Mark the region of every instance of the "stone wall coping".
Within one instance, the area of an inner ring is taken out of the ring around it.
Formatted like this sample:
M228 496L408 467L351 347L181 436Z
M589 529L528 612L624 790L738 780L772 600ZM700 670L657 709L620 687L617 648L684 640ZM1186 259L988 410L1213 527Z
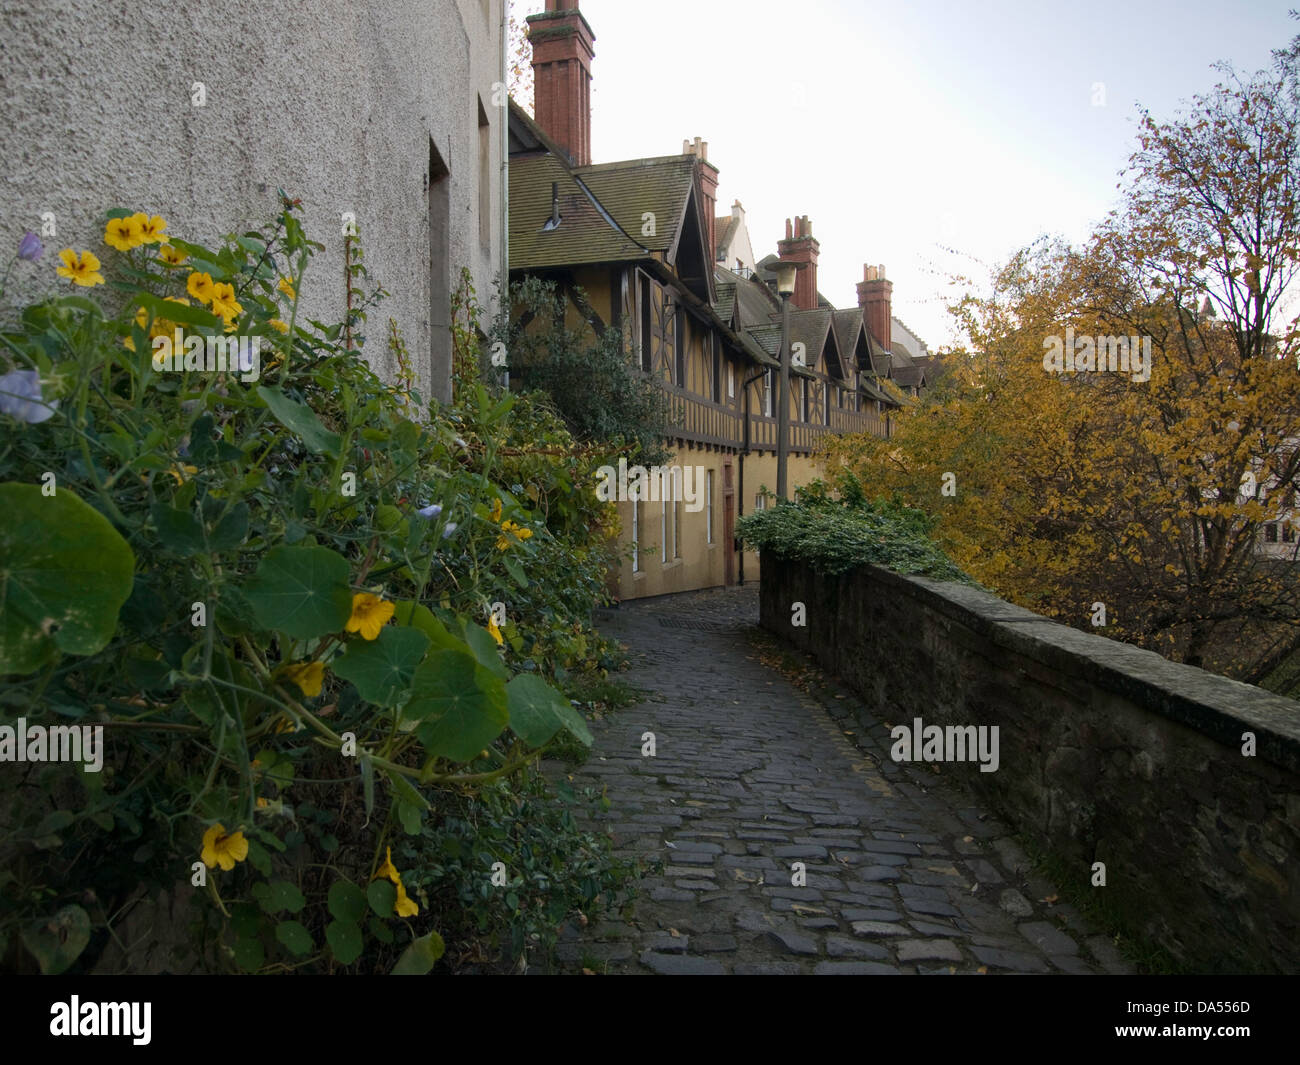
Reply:
M877 582L903 588L932 609L987 637L992 643L1032 658L1064 674L1086 681L1239 750L1244 730L1256 733L1256 756L1294 773L1300 773L1300 702L1188 665L1171 662L1156 653L1098 635L1083 632L1007 602L986 591L966 585L899 573L876 566L863 566ZM784 565L809 565L801 560L781 560Z

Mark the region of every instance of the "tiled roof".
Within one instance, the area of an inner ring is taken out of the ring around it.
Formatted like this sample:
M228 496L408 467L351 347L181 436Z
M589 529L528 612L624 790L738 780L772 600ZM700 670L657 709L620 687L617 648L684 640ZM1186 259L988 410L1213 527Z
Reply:
M665 252L673 246L694 184L696 157L691 154L602 164L576 168L575 173L622 228L651 250ZM654 214L655 232L654 236L642 236L646 212Z
M622 261L647 257L648 249L628 234L596 204L583 184L554 154L544 154L513 159L509 167L510 214L509 219L510 266L513 271L593 262ZM560 224L552 230L546 228L552 213L552 183L558 186Z
M863 334L863 315L860 307L835 310L833 314L833 326L840 351L850 371L856 368L871 373L871 366L856 366L855 353L858 341Z

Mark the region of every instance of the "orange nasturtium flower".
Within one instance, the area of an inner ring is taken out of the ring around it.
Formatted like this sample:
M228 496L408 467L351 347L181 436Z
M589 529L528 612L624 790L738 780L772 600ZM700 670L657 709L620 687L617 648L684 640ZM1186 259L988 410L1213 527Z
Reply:
M284 676L299 688L305 697L316 697L321 694L324 672L324 663L319 661L299 663L285 667L282 672Z
M205 272L191 272L187 282L187 290L189 294L201 303L208 303L212 301L215 287L211 275Z
M242 305L236 301L233 285L226 283L214 283L211 300L213 313L219 316L229 325L242 311Z
M347 632L358 632L367 641L376 639L383 627L395 614L395 605L369 593L356 593L352 600L352 613L345 627Z
M228 871L234 868L235 864L246 859L250 848L241 831L227 834L222 824L218 823L210 827L204 835L201 856L203 863L209 867L218 866L223 870Z
M69 248L60 252L59 256L64 265L56 269L56 275L69 279L78 286L87 287L105 283L105 279L100 272L100 261L91 251L84 251L78 255Z
M107 222L104 239L107 244L119 251L129 251L145 242L141 221L144 217L141 213L134 216L111 219Z
M151 217L143 213L138 213L131 218L138 223L140 230L140 244L153 244L162 242L166 239L164 232L167 226L166 222L161 216L155 215Z

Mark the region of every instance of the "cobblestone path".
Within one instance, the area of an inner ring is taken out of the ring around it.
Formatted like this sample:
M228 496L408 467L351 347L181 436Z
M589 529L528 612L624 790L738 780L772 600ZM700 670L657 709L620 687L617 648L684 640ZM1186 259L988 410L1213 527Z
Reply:
M647 702L615 711L594 727L595 744L588 762L573 771L575 786L603 786L612 805L603 817L619 851L651 863L629 921L608 920L565 929L555 954L558 969L610 973L862 974L909 973L1098 973L1131 971L1108 937L1097 932L1033 870L1004 825L970 805L963 791L920 769L891 762L884 725L859 726L853 695L830 678L806 692L760 661L756 585L628 604L600 615L601 630L629 645L633 668L621 677L647 693ZM656 757L642 757L642 734L654 732ZM791 884L796 861L805 865L806 886Z

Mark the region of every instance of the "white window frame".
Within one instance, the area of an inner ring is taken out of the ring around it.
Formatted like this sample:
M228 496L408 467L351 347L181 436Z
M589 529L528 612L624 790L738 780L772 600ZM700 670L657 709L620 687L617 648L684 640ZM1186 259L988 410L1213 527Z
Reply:
M713 500L714 470L709 468L706 472L705 486L706 490L706 522L707 544L714 545L714 519Z
M727 366L727 378L728 380L727 395L729 399L734 399L735 395L735 371L734 364L728 359Z

